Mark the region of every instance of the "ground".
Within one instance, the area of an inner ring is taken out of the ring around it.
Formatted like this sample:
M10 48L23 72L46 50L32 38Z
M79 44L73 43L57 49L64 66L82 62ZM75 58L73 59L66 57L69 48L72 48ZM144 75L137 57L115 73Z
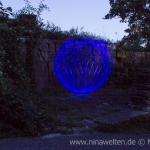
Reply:
M20 137L16 138L8 138L0 140L0 144L1 150L52 150L56 150L63 149L67 150L71 149L72 150L85 149L89 150L96 149L137 149L148 149L148 142L150 130L149 128L150 116L149 112L145 112L136 110L129 109L128 105L129 99L128 93L128 89L117 89L104 88L92 93L84 95L78 94L74 94L69 92L56 90L40 95L36 102L40 104L40 108L44 108L43 110L48 121L46 125L44 125L44 130L43 134L39 133L38 137L24 138ZM129 146L127 145L114 146L110 145L105 146L95 145L83 145L73 146L69 144L69 141L74 139L77 140L95 140L99 139L103 140L122 139L127 141L131 139L136 140L136 145ZM145 139L145 145L141 147L138 143L139 139Z
M45 128L46 132L49 133L53 130L53 133L59 133L66 134L71 133L69 134L78 133L97 132L97 131L96 127L100 125L105 125L107 123L117 123L129 120L133 117L141 115L149 114L146 112L135 110L129 109L128 104L129 102L128 89L117 89L107 88L103 88L95 92L83 95L81 94L77 94L68 92L56 93L56 91L50 95L45 96L43 100L44 105L45 101L49 107L49 101L53 102L54 107L56 108L55 110L57 114L55 116L56 124L52 125L48 124ZM105 124L100 124L104 122Z

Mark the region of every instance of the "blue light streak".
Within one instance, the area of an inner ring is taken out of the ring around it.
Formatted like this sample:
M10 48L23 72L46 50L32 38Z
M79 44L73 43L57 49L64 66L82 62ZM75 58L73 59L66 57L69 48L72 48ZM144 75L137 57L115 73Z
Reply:
M102 87L107 81L111 75L112 73L114 63L113 58L108 47L106 42L104 41L99 41L94 39L82 38L75 38L77 39L72 39L65 41L63 45L57 50L54 60L54 68L55 74L61 84L67 89L72 92L80 94L84 94L87 93L92 92Z

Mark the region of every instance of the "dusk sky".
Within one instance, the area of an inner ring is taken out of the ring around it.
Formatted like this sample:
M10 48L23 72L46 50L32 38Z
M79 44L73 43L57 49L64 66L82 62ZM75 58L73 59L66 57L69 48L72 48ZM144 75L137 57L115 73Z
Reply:
M45 0L44 3L45 4L50 8L50 12L46 11L43 12L41 17L43 18L45 23L48 21L54 23L55 25L60 27L63 31L65 30L69 31L72 27L76 28L77 26L80 31L80 28L85 27L81 30L89 32L94 33L103 37L108 38L111 40L113 39L114 41L119 40L126 34L124 31L128 26L124 23L119 23L120 19L110 19L112 20L101 19L108 13L110 9L109 0ZM13 10L18 10L25 6L25 2L22 0L2 0L4 7L8 7L8 6L12 7ZM36 8L37 8L40 1L41 0L28 0L30 1L32 6Z

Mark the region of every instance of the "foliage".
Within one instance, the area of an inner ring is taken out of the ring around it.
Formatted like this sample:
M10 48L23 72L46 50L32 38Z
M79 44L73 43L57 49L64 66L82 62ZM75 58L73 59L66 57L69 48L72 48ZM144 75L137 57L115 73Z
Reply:
M104 19L111 19L116 17L117 16L121 18L120 22L128 22L128 24L129 28L125 30L128 34L128 36L124 37L125 46L126 45L127 45L131 48L141 49L142 46L145 50L149 50L150 46L150 20L149 16L150 12L150 1L148 0L127 0L129 1L123 0L109 0L111 8L109 12L105 17Z
M38 6L38 8L34 8L30 3L28 0L24 0L25 2L25 6L21 9L16 12L13 13L14 17L17 18L20 14L35 15L36 15L39 22L40 23L44 24L42 22L43 19L41 17L42 12L45 10L50 11L49 7L45 4L43 4L44 0L41 0Z
M61 42L63 43L66 39L77 38L91 38L99 40L103 40L101 39L105 40L100 36L96 36L95 34L88 32L82 30L82 27L79 31L78 27L74 28L73 27L69 29L71 30L67 31L62 31L60 27L55 25L54 23L47 22L47 23L45 27L45 29L44 27L46 33L45 34L52 40L58 40L56 41ZM104 39L109 43L110 43L112 42L108 39Z
M12 11L11 7L4 8L2 2L0 0L0 14L1 22L3 19L3 21L9 17L9 15L12 15Z
M38 133L37 121L35 117L36 113L36 109L34 105L33 106L29 100L26 102L25 103L25 98L26 97L22 98L14 92L10 92L9 90L7 94L3 95L3 98L0 99L0 111L1 127L0 129L1 133L6 132L13 129L15 131L15 129L20 130L20 132L24 135L28 135L28 134L32 135L32 134L34 135ZM13 133L17 134L15 132Z
M38 8L36 9L31 6L29 1L25 0L26 4L26 6L21 9L21 10L17 12L18 18L12 19L11 20L8 16L13 15L14 17L14 13L12 13L12 9L9 7L5 9L1 2L0 5L1 5L0 9L2 13L2 14L6 14L7 18L0 23L0 33L1 31L0 40L0 55L2 56L0 68L1 74L3 74L3 76L7 77L12 80L14 85L29 85L28 88L32 86L29 86L34 83L34 75L33 75L35 63L35 48L40 37L39 35L43 33L42 32L41 26L42 26L41 20L37 20L34 25L22 24L20 19L19 17L23 12L27 15L33 15L37 14L40 19L41 12L45 9L49 9L44 3L43 5L43 1L41 1ZM26 44L26 53L23 51L25 51L22 47Z
M148 52L143 52L143 54L140 52L136 52L136 53L133 51L127 51L123 49L122 51L123 55L121 55L121 57L117 57L118 55L117 56L118 52L116 55L117 60L114 69L111 79L116 86L120 88L129 88L133 83L138 81L138 77L142 74L143 70L144 69L148 69L150 63L149 54L146 53ZM126 58L123 57L125 55ZM142 56L139 56L140 55ZM148 77L147 78L148 80Z
M39 34L42 34L41 24L40 21L35 22L34 26L22 24L20 18L10 19L8 16L13 15L12 10L10 7L6 8L5 9L0 1L0 9L2 16L0 16L0 56L0 96L1 94L0 101L0 117L1 121L0 126L0 131L15 130L15 129L19 130L25 134L33 135L37 134L37 133L40 128L37 111L35 106L32 102L31 95L34 89L34 78L35 56L35 50L37 43L40 38ZM38 12L39 16L42 10L42 6L45 7L41 2ZM23 48L21 48L26 44L26 57L25 57L25 52Z
M125 60L126 58L124 46L122 43L124 43L122 41L118 41L116 44L116 54L115 58L116 56L116 61L120 63L121 62Z

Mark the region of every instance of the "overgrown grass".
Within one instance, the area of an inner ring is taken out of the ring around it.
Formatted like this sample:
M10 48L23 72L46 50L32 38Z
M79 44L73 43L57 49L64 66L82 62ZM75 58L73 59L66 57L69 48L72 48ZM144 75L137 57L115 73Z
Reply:
M107 115L112 113L121 112L123 110L121 109L109 109L105 110L102 114L103 115Z

